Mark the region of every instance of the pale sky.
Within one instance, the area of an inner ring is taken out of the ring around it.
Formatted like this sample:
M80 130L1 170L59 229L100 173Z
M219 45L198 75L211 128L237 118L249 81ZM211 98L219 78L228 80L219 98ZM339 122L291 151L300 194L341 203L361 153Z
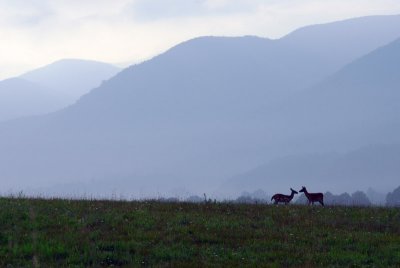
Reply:
M394 0L190 0L0 0L0 79L4 79L50 63L63 58L76 58L96 60L117 64L126 64L147 59L162 52L176 44L195 37L207 35L231 36L254 35L271 38L278 38L301 26L370 15L400 14L400 0Z

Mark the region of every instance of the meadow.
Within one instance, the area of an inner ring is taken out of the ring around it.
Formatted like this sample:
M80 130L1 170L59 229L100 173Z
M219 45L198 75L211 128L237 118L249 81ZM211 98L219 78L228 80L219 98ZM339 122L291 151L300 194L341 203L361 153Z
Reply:
M164 267L215 267L315 267L341 267L345 266L400 267L400 208L366 207L331 207L288 205L279 205L218 203L171 203L155 201L67 200L57 199L0 198L0 267L108 267L112 266L133 267L141 266Z

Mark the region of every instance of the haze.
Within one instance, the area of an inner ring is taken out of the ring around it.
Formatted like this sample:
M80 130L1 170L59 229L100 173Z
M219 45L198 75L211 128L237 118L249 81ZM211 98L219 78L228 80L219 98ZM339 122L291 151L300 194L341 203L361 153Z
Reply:
M28 4L21 1L2 1L0 9L0 34L7 37L0 45L2 56L0 72L5 79L0 81L0 194L23 192L32 195L79 197L83 196L172 197L184 198L205 193L214 198L236 198L244 192L271 194L306 185L310 189L337 194L368 190L369 198L377 200L399 186L400 161L400 19L400 5L395 1L295 1L200 1L108 1L33 1Z
M47 0L25 1L21 0L2 0L0 4L0 79L8 78L65 58L89 59L116 64L122 67L148 59L183 41L200 36L232 36L253 35L270 38L279 38L302 26L330 22L350 18L372 15L400 14L400 2L395 0L329 0L325 1L311 0L292 1L288 0L250 0L166 0L162 1L148 0L117 0L113 1L101 0L72 1L64 0L55 1Z

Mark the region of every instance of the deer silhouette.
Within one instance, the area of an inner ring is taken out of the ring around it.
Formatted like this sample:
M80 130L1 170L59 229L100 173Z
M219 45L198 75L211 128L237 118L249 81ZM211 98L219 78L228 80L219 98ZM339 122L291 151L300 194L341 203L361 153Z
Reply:
M308 200L308 204L314 204L314 202L319 202L323 207L324 205L323 198L323 194L321 193L309 193L306 188L306 187L303 186L301 190L298 192L303 192L307 198Z
M274 204L283 203L285 203L287 205L293 199L294 195L299 193L291 188L290 187L291 193L291 195L275 194L271 199L271 201L274 200Z

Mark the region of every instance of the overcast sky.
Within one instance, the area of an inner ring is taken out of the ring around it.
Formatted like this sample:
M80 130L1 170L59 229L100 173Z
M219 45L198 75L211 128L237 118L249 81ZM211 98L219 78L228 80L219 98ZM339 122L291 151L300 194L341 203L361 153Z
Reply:
M27 0L0 0L0 79L10 77L63 58L75 58L90 59L119 64L125 64L149 58L178 43L197 36L210 35L237 36L252 35L273 38L278 38L301 26L369 15L400 14L400 0L233 0Z

